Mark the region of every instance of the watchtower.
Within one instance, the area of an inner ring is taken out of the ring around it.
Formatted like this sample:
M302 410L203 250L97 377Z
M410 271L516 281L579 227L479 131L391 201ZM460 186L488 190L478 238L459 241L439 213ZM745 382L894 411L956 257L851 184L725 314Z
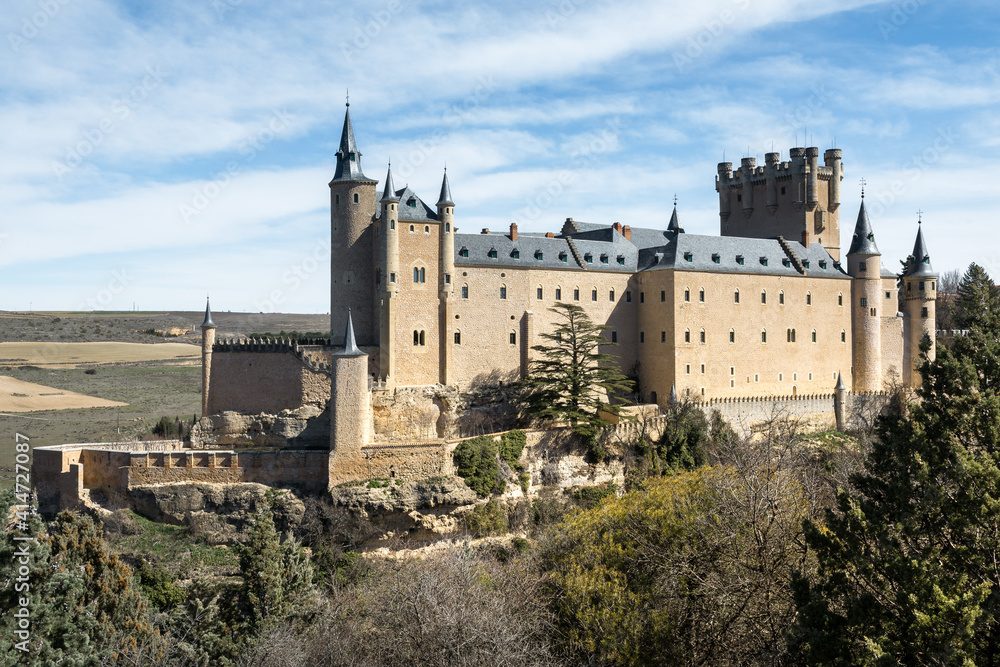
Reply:
M209 415L209 398L212 355L215 340L216 326L212 319L209 300L206 298L206 308L204 321L201 326L202 336L202 406L201 417Z
M361 154L356 145L348 102L337 159L335 175L329 184L331 195L331 332L344 331L348 310L353 311L356 332L361 345L373 346L378 344L375 315L377 304L373 222L375 213L377 181L366 177L362 171Z
M918 220L918 229L912 254L908 257L903 275L903 283L905 311L904 330L904 381L912 388L919 387L923 380L918 370L920 363L920 346L924 340L928 340L930 348L927 352L927 359L934 360L936 353L935 331L936 327L936 284L938 276L933 270L922 232L922 226Z
M882 301L881 253L877 248L863 197L851 245L847 255L848 273L852 277L851 298L851 310L853 349L853 391L882 391L882 357L880 308Z

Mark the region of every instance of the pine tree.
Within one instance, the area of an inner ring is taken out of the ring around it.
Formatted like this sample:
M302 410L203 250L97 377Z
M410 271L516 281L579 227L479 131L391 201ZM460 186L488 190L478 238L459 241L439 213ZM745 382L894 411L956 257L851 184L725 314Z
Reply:
M619 415L622 407L614 402L614 396L632 392L632 383L618 370L616 357L600 351L601 347L615 345L602 336L606 326L593 324L583 308L574 304L560 303L550 310L558 315L560 321L554 331L540 334L547 344L534 345L532 349L538 353L524 382L528 392L528 411L539 418L567 421L575 432L587 439L593 454L597 454L596 437L598 430L608 423L601 414Z
M825 524L806 522L806 540L816 552L820 567L817 581L796 581L800 621L794 632L795 641L808 664L907 665L939 664L1000 665L1000 478L1000 303L988 274L972 264L959 289L968 335L956 337L954 349L939 348L937 359L921 366L924 382L908 414L884 418L863 472L852 478L853 490L839 492L836 511L828 511Z

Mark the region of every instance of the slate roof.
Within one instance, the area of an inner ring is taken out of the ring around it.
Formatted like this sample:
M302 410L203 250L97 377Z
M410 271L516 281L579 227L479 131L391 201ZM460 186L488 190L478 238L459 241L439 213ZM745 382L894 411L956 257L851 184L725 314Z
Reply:
M922 226L918 224L918 230L913 251L911 255L911 263L904 275L911 276L927 276L929 277L937 275L931 266L930 259L922 233Z
M863 198L862 200L854 232L851 245L847 255L881 255L876 245L873 231L868 216Z
M382 196L379 203L388 202L398 202L400 198L396 195L391 172L391 164L388 168Z
M213 321L210 308L210 303L208 299L206 299L206 306L205 317L203 322L200 328L217 328Z
M337 160L335 174L332 181L362 181L377 182L366 177L361 168L361 154L357 147L350 116L348 103L345 117L339 149L337 153Z
M446 169L445 169L438 202L437 201L437 206L453 206L455 205L452 199L449 182Z
M794 276L801 275L791 262L776 239L759 239L736 237L721 237L681 233L671 235L670 241L664 246L645 248L640 251L639 271L649 271L673 269L686 271L715 272ZM798 242L786 241L795 255L805 266L806 274L811 277L848 278L847 274L819 243L813 243L807 248ZM738 262L741 256L744 263Z
M637 270L639 249L615 232L617 239L611 242L593 240L570 235L583 263L582 267L575 259L568 240L564 237L547 238L543 235L527 234L518 234L518 240L513 242L507 234L494 233L486 234L455 234L456 266L492 266L515 268L534 268L607 271L632 273ZM490 257L490 250L496 250L496 258ZM520 257L514 258L515 248ZM591 262L585 261L589 254ZM468 256L463 256L463 251L467 251Z
M424 202L407 186L396 191L396 195L400 202L398 209L398 219L401 221L438 221L437 213Z

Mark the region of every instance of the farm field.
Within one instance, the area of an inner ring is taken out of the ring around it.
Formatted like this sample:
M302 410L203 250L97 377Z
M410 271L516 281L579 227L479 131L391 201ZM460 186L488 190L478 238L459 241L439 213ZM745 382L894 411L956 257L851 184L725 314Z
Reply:
M0 489L13 485L15 433L28 436L32 446L109 441L152 436L150 430L161 416L178 417L187 421L200 416L201 397L200 330L204 312L122 313L4 313L0 317ZM218 337L261 335L295 331L329 334L328 315L213 313ZM53 401L49 404L31 403L22 411L14 409L34 392L36 401Z

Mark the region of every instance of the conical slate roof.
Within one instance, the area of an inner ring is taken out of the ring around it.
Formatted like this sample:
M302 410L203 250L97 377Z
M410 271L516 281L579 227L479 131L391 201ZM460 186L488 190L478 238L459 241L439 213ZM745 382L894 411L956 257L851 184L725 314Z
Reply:
M354 135L348 104L345 116L340 145L337 155L336 169L333 181L372 181L364 175L361 165L361 153L358 149Z
M335 356L361 356L366 354L357 347L350 310L348 310L348 316L344 339L344 345L342 349L334 353Z
M846 391L846 387L843 382L842 375L838 372L838 378L837 383L835 389L837 391Z
M905 275L910 276L935 276L936 274L931 266L930 259L922 233L922 225L918 225L918 230L909 266Z
M202 329L211 328L217 328L212 319L209 300L206 298L206 306L205 317L203 322L201 326Z
M851 245L847 255L879 255L881 254L876 245L874 236L863 198L862 200Z
M439 199L436 205L439 207L442 206L454 206L450 190L450 186L446 169L445 168Z
M382 197L379 203L392 202L397 202L400 200L395 191L391 171L391 163L388 168L385 184Z
M672 213L668 226L668 231L676 233L683 233L684 231L679 224L677 208L675 203Z

